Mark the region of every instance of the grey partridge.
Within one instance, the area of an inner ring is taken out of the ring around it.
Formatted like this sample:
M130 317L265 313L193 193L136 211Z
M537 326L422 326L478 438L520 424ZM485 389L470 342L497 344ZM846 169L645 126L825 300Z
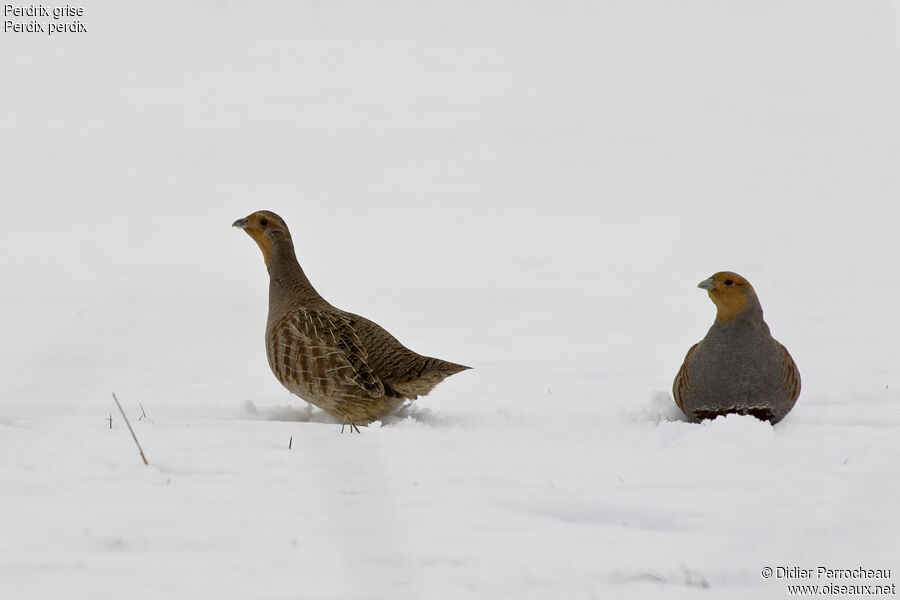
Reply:
M716 319L704 339L690 348L673 383L674 401L687 416L699 421L730 413L751 415L774 424L780 421L793 407L800 393L801 383L799 371L787 349L772 337L754 288L746 279L732 272L719 272L698 284L699 288L706 290L717 309Z
M233 223L253 238L261 249L269 275L269 306L265 337L268 362L273 373L284 387L304 400L324 410L352 428L379 420L397 409L407 401L427 394L446 377L470 368L459 364L420 355L408 349L379 325L363 317L335 308L314 289L297 260L290 232L283 219L271 211L258 211Z

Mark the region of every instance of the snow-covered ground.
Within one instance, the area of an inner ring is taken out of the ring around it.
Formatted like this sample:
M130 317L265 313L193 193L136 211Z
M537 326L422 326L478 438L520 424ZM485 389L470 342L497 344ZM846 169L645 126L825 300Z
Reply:
M89 32L54 36L0 33L0 180L4 227L0 240L0 589L4 598L782 598L789 583L829 583L823 580L762 578L763 567L894 568L891 584L900 580L900 240L900 2L266 2L87 2L82 19ZM337 306L371 317L416 351L473 366L391 421L351 436L281 388L267 368L263 343L268 281L258 248L230 223L256 209L274 209L291 225L301 263L322 294ZM715 310L696 283L723 268L737 271L754 283L773 334L789 348L803 373L803 391L795 410L776 427L738 416L699 425L681 422L668 390L688 347L705 335ZM144 467L112 400L116 391L152 464Z

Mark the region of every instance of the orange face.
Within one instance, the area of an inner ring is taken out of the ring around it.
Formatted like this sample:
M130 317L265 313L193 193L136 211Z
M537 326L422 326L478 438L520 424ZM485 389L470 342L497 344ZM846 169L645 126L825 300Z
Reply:
M699 283L697 287L707 290L709 296L717 308L717 320L724 323L730 322L736 315L741 313L744 309L749 295L755 294L753 287L744 277L732 272L722 271Z
M269 211L257 211L244 218L236 220L232 226L242 228L257 243L263 254L265 263L268 265L270 257L274 249L274 243L269 234L277 229L282 229L284 225L280 217Z

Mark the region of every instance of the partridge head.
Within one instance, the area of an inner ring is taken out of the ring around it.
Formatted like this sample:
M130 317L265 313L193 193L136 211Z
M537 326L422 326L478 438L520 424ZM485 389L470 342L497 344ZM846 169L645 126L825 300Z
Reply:
M275 243L290 245L292 250L293 246L290 233L284 220L276 214L270 211L263 210L255 212L248 216L237 220L233 223L233 227L241 228L256 242L262 252L264 260L267 265L275 249Z
M709 297L717 308L716 321L723 323L729 323L739 315L744 314L749 318L757 318L762 319L762 312L754 289L748 281L736 273L725 271L715 274L699 283L697 287L707 291Z

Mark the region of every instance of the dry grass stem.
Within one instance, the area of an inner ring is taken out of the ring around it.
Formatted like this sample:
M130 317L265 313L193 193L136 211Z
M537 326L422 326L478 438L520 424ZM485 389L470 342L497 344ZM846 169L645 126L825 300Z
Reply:
M115 393L113 391L112 396L133 438L138 449L142 459L145 465L150 465L146 458L140 444L128 419L122 407L117 398Z

